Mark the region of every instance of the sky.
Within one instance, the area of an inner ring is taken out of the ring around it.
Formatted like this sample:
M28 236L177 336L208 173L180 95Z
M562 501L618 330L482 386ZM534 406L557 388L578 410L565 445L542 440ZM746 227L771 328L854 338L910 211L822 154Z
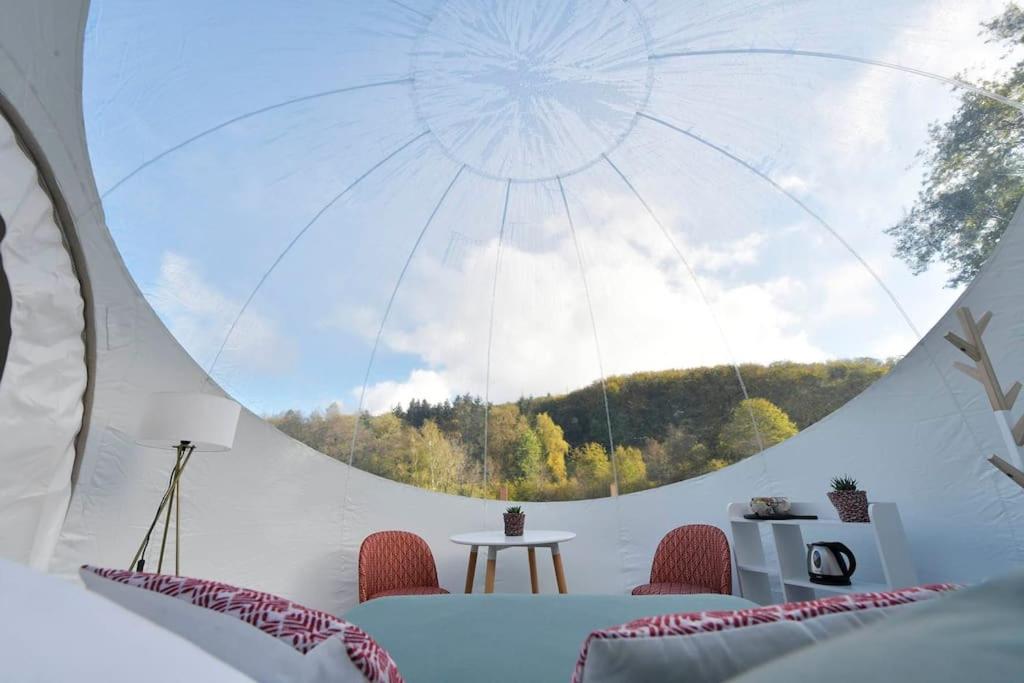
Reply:
M925 145L928 124L945 119L957 106L957 93L944 83L855 62L742 51L752 48L830 52L975 79L1000 73L1002 49L979 37L979 22L999 13L1002 2L787 2L736 0L546 2L495 0L273 3L95 1L87 28L84 101L90 153L112 233L132 274L162 320L193 357L239 400L258 413L339 406L381 412L413 398L440 400L468 392L495 401L569 391L614 374L735 362L803 361L904 355L956 298L941 264L917 277L892 256L892 238L883 233L913 204L924 170L914 155ZM891 290L908 321L879 284Z

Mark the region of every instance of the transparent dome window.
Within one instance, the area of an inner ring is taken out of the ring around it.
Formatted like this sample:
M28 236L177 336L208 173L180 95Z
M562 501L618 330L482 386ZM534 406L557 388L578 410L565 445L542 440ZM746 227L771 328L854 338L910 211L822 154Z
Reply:
M289 435L332 458L401 482L459 495L557 501L622 494L700 476L764 452L824 418L885 375L952 303L989 254L1021 193L1019 122L1022 94L1014 15L1002 2L766 2L503 0L272 3L188 2L165 7L122 0L96 0L91 6L86 42L84 103L90 152L108 224L133 277L170 331L209 376L205 388L220 386ZM963 193L962 222L943 223L942 144L971 122L992 131L998 196Z

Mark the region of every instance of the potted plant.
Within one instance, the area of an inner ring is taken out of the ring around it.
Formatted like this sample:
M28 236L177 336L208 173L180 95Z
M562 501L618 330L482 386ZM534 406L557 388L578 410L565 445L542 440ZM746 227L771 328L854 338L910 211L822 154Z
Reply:
M525 514L520 506L509 506L503 515L504 523L504 531L506 536L522 536L524 532L525 520Z
M832 490L827 494L830 501L837 510L840 520L844 522L869 522L868 502L866 492L859 489L857 480L847 475L839 477L834 477L831 482Z

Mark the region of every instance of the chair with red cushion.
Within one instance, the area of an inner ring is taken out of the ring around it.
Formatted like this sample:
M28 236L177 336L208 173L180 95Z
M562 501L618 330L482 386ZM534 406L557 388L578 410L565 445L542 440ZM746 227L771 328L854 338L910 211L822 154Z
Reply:
M632 590L632 595L685 594L712 593L732 594L731 571L731 557L728 539L722 530L710 525L697 524L679 527L671 531L661 540L654 557L649 583L638 586Z
M402 531L383 531L372 534L365 538L360 548L358 565L359 587L359 603L364 602L373 598L389 596L448 594L447 590L439 587L435 562L430 548L422 538L413 533Z

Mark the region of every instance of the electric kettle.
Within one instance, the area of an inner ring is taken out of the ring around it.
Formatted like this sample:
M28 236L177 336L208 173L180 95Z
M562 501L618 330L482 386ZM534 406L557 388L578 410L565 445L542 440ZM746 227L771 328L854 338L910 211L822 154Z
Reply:
M841 542L816 542L807 545L807 568L810 581L814 583L829 585L851 585L850 579L856 568L856 560L851 550Z

